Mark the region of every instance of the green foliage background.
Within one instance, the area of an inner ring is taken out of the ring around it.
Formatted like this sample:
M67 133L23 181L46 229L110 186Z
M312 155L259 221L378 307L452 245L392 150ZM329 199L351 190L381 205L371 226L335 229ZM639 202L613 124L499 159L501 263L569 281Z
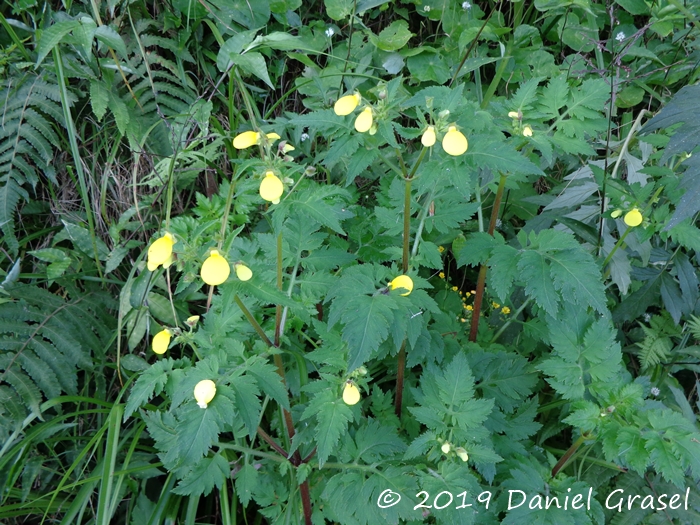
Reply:
M616 524L697 523L700 516L700 433L698 429L700 194L698 83L700 7L684 0L547 0L473 3L450 0L63 1L22 0L0 6L0 229L0 519L4 523L257 523ZM560 498L593 490L590 509L508 507L509 490ZM199 270L212 249L252 270L252 280L231 277L215 288L203 284ZM175 237L173 265L147 271L147 249L167 231ZM622 513L606 507L604 498L616 488L647 499ZM286 186L278 205L262 200L258 187L269 170ZM463 155L449 155L440 142L451 125L466 136L470 145ZM205 410L194 401L193 387L204 378L216 382L216 394ZM689 490L689 508L653 508L648 501ZM336 115L334 102L356 92L362 101L349 116ZM165 355L154 354L150 340L164 328L173 335ZM259 144L235 149L232 138L246 131L259 132ZM374 121L369 133L356 132L354 118L369 107ZM410 275L414 289L406 295L387 284L400 274ZM341 397L348 381L360 388L361 402L348 406ZM402 497L395 506L379 506L388 489ZM438 132L435 146L420 143L429 125ZM642 224L630 225L631 210L641 213ZM492 493L488 506L476 496Z

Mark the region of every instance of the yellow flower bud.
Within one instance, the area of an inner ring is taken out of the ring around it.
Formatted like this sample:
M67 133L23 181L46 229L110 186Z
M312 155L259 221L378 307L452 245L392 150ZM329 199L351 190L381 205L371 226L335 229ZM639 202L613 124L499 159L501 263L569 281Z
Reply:
M347 95L337 100L334 106L334 111L337 115L342 116L348 115L354 111L359 104L361 100L360 96L357 92L351 95Z
M442 146L445 152L453 156L458 156L464 154L468 148L468 142L465 136L454 126L450 126L442 141Z
M270 133L267 133L266 136L269 141L273 142L280 139L281 138L280 135L274 132Z
M511 111L508 113L508 117L515 119L520 119L520 115L518 111Z
M356 131L363 133L369 131L372 126L373 120L373 116L371 107L366 107L357 117L354 124Z
M152 342L152 348L153 352L160 355L165 353L169 346L171 338L171 332L167 329L163 329L154 336Z
M149 271L153 271L159 266L167 262L172 257L172 248L176 241L172 235L166 232L163 236L158 239L149 247L147 255L147 266Z
M282 148L284 153L288 153L295 150L295 147L290 144L287 143L286 142Z
M532 137L533 133L533 131L530 125L525 125L522 131L523 136L528 137Z
M245 149L259 143L260 137L260 133L253 131L246 131L236 136L233 141L233 146L237 149Z
M624 219L625 224L631 227L635 227L640 225L643 221L643 217L641 213L638 208L634 208L625 214Z
M613 218L617 218L622 214L622 210L620 209L616 209L611 213L611 217Z
M265 176L262 181L259 190L260 195L263 199L272 203L273 204L277 204L280 202L280 198L284 191L284 187L282 181L271 171L267 171Z
M469 457L465 449L461 447L456 447L455 451L458 457L464 462L468 461Z
M346 404L351 406L356 404L360 401L361 397L360 391L354 383L348 380L345 385L342 396L343 400Z
M188 317L186 321L186 324L192 328L193 327L197 324L201 316L197 315L193 315L193 316Z
M447 454L450 452L451 448L451 446L449 442L445 442L441 447L441 451L445 454Z
M209 285L219 285L226 281L230 273L230 268L229 264L223 256L221 256L217 250L212 250L209 257L205 261L202 266L200 274L204 282Z
M413 281L409 276L405 275L400 275L391 281L390 286L392 290L399 288L407 290L405 293L399 294L402 296L406 296L410 294L413 288Z
M436 134L434 126L429 126L423 133L421 138L421 142L424 147L430 147L434 145L436 141Z
M253 273L250 268L245 265L241 263L234 264L234 269L239 280L243 281L247 281L251 279L253 275Z
M210 379L200 381L195 387L194 390L194 397L197 402L198 406L205 409L215 396L216 392L216 387L215 383Z

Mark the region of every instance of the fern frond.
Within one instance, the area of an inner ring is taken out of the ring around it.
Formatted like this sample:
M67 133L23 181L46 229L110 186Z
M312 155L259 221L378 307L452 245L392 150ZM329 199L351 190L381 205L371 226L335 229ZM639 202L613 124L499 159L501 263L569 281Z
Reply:
M641 325L646 335L642 342L636 343L639 347L638 356L643 369L645 370L662 362L668 359L670 350L673 348L673 343L670 337L662 332L662 331Z
M4 174L0 188L0 224L5 234L5 241L13 254L18 252L18 244L15 236L14 215L21 200L28 200L28 194L22 187L28 183L34 188L40 179L40 174L47 172L55 150L61 142L51 122L63 127L63 117L60 105L60 91L57 85L51 83L39 76L26 75L20 78L10 77L0 89L0 99L5 103L0 120L0 173ZM75 96L70 95L70 102L76 101Z
M687 322L687 326L693 336L696 340L700 340L700 317L695 316L691 314L691 320Z
M0 385L0 398L12 394L27 410L38 414L43 398L50 399L64 393L75 394L78 390L78 371L94 369L94 361L101 362L114 330L114 317L109 309L113 301L103 292L78 290L74 284L67 283L68 300L40 288L27 285L16 284L8 289L11 301L0 305ZM19 412L23 418L27 411L13 409L0 417L0 436L6 435Z

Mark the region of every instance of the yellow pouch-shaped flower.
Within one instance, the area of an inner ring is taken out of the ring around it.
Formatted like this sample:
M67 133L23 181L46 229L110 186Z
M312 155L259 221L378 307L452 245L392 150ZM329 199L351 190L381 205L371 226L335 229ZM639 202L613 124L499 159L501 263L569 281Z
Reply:
M373 120L373 116L371 108L367 107L357 116L354 126L357 132L363 133L369 131L372 126Z
M359 94L355 93L353 94L344 96L337 100L334 106L334 112L340 116L344 116L348 115L353 112L360 102L361 98Z
M421 142L424 147L430 147L434 145L436 141L436 134L434 126L429 126L423 133L421 138Z
M399 288L407 290L405 293L399 294L402 296L406 296L410 294L413 288L413 281L409 276L405 275L400 275L391 281L390 286L392 290Z
M454 126L450 126L442 141L442 146L445 152L453 156L458 156L464 154L468 148L468 142L465 136Z
M233 146L237 149L245 149L259 143L260 133L253 131L246 131L236 136L233 141Z
M199 407L203 408L207 408L208 404L212 401L215 396L216 392L216 387L215 383L211 380L207 379L208 380L203 380L198 383L197 384L194 389L194 396L196 401Z
M634 208L626 213L623 220L627 226L634 227L639 226L643 221L643 217L641 213L638 208Z
M284 191L284 187L282 181L271 171L267 171L265 176L261 183L259 190L260 195L263 199L277 205L280 201L280 198Z
M346 404L351 406L356 404L360 401L361 397L360 391L355 384L350 381L348 381L345 385L343 392L343 400Z
M166 232L163 236L158 239L149 247L147 255L147 266L149 271L153 271L159 266L167 262L172 257L172 248L176 241L172 235Z
M218 250L212 250L209 257L205 261L202 266L200 274L204 282L209 285L219 285L226 281L230 273L230 268L229 264L225 258L219 254Z
M169 346L171 339L171 333L168 329L164 329L155 335L152 340L152 348L153 352L160 355L165 353Z
M523 136L528 137L532 137L533 133L533 131L530 125L525 125L522 131Z
M253 275L253 273L250 268L243 264L239 263L234 265L234 269L239 280L243 281L247 281L251 279Z

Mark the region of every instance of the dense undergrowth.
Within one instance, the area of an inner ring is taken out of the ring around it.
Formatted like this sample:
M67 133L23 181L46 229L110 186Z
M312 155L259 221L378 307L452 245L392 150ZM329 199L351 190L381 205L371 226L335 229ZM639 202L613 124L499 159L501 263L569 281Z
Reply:
M305 523L578 524L699 523L700 434L698 430L700 194L699 134L700 6L688 0L544 0L508 2L329 0L39 2L26 0L0 6L0 229L0 522L11 524Z

